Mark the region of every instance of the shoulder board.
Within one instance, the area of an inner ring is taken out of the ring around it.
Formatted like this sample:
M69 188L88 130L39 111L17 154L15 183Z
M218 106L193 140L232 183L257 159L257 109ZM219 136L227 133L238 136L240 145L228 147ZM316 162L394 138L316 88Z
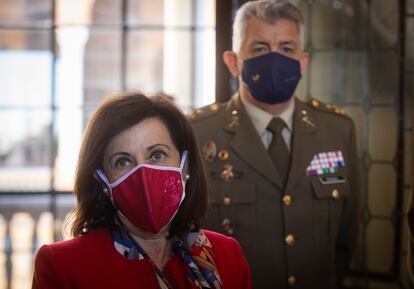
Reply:
M347 115L345 111L337 105L329 104L324 103L316 99L312 98L306 103L310 106L318 110L319 110L331 113L342 116L347 117Z
M199 119L216 114L217 112L221 110L222 107L224 107L224 105L220 103L213 103L209 105L201 108L195 109L191 111L187 114L187 118L191 121Z

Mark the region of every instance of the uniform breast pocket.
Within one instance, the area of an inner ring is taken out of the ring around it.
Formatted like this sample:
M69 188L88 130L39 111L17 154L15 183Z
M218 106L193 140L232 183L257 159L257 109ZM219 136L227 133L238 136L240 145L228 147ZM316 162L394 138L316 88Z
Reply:
M349 197L350 193L349 185L343 177L331 177L330 179L319 177L314 177L311 181L314 194L313 207L313 225L315 240L318 241L322 241L328 239L335 241L337 237L339 224L340 222L344 200Z
M220 232L237 238L241 241L243 240L247 242L248 236L247 232L249 232L254 224L255 220L255 207L256 201L255 184L242 181L223 182L214 182L210 188L210 211L207 217L215 220L215 224L214 228Z

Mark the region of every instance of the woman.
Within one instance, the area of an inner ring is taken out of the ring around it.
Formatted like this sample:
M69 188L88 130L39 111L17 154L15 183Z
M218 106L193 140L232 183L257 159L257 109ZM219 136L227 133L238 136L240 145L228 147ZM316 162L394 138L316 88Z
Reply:
M239 245L234 239L212 232L198 229L206 210L207 200L206 180L191 127L184 115L166 98L161 96L147 97L138 93L125 93L108 99L99 107L91 119L85 132L79 156L74 189L77 199L72 230L74 239L40 247L35 259L35 269L32 288L187 288L251 288L250 270Z

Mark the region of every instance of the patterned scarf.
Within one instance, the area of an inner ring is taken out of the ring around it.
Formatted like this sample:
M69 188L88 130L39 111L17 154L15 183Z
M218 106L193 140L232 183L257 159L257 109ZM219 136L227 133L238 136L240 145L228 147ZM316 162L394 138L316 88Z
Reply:
M185 242L176 237L171 238L173 251L176 255L181 257L185 265L187 273L187 277L192 289L221 289L222 286L219 275L214 262L214 254L212 250L212 246L207 237L202 230L194 229L188 234ZM141 260L146 259L152 266L156 275L160 289L173 289L161 270L157 268L151 259L141 247L131 239L128 233L121 231L115 231L113 234L114 246L119 253L131 260Z

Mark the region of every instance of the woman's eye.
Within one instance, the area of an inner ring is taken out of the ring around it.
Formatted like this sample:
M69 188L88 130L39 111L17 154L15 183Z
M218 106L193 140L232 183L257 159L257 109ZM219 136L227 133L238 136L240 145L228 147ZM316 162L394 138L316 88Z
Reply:
M162 161L166 157L166 153L163 151L156 151L152 153L151 154L149 160L151 162L158 162Z
M124 168L130 166L132 162L128 159L123 158L121 159L120 159L115 162L115 166L118 168Z

